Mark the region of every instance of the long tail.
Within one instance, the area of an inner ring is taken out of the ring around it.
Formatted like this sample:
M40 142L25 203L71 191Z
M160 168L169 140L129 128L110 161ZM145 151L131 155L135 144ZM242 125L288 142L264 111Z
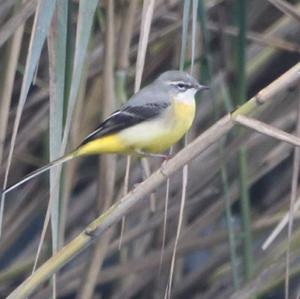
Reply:
M4 190L2 191L2 195L4 195L8 193L18 187L22 185L26 182L43 173L49 170L54 167L66 162L76 157L76 152L77 151L73 152L55 160L44 166L32 172L16 183L8 187Z

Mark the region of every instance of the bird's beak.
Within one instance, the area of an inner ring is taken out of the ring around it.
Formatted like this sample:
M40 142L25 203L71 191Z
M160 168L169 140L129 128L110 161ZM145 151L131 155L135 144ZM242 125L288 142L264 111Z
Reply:
M203 85L199 84L197 84L197 91L208 90L211 88L208 86Z

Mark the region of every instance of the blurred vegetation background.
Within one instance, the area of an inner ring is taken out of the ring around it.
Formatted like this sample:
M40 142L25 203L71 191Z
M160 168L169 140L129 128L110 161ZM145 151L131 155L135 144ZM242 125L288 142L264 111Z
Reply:
M239 107L263 89L278 87L277 79L300 61L300 2L295 0L184 0L102 0L0 0L0 148L1 180L4 187L16 182L32 171L76 147L101 121L129 98L138 88L142 77L142 86L154 80L161 72L171 69L184 69L212 89L197 99L197 117L187 137L188 143L215 124L219 118ZM300 232L296 212L292 229L285 229L266 251L261 250L263 243L278 223L294 203L298 193L299 151L288 143L237 126L189 163L188 176L179 170L165 183L134 206L122 221L118 221L76 257L63 259L55 277L28 286L32 298L162 298L300 298ZM161 159L131 159L129 170L127 157L104 155L83 158L69 162L62 169L56 169L25 184L7 195L1 202L0 277L0 297L5 298L31 274L39 251L37 268L78 235L92 221L161 166ZM251 116L294 135L300 135L299 106L299 84L291 84L286 80L268 102L252 112ZM172 258L175 262L171 289L167 292ZM183 141L172 148L175 154L185 145ZM47 266L45 271L49 277L54 271ZM129 175L127 184L125 177L126 167ZM8 298L27 298L20 296L12 295ZM183 222L178 232L179 218ZM299 63L294 74L300 72ZM257 102L264 97L260 92Z

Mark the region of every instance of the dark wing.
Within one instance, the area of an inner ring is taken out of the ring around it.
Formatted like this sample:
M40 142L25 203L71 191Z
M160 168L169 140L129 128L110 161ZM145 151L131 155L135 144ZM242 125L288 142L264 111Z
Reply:
M132 126L147 120L154 118L160 114L169 104L162 102L160 103L149 103L142 106L127 106L122 109L115 112L105 120L91 133L84 139L80 146L81 146L91 141L107 135L115 133Z

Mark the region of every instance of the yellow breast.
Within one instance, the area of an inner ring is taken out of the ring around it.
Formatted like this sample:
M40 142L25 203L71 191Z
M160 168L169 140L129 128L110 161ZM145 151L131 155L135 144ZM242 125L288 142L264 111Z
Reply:
M159 117L142 123L126 129L119 133L119 135L128 146L142 151L155 153L164 151L169 148L179 140L181 139L191 126L195 115L195 105L194 101L173 101L169 108Z
M177 128L177 130L181 131L183 135L184 135L186 131L190 128L194 119L195 113L195 101L188 102L174 101L173 107L174 111L175 119L174 124Z
M167 149L180 140L187 132L190 128L193 122L195 114L195 102L193 101L186 102L178 101L174 101L172 105L172 112L171 121L165 137L161 139L158 143L159 151L163 151Z

